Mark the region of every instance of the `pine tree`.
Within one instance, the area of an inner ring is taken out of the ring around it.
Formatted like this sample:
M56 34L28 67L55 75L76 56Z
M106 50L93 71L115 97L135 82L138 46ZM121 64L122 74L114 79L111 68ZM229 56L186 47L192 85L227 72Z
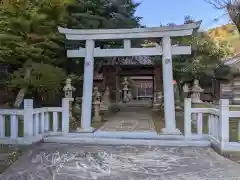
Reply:
M69 14L68 19L67 28L74 29L105 29L128 28L135 28L140 27L140 20L141 18L134 15L136 8L140 5L135 3L131 0L119 0L115 1L107 0L73 0L73 2L68 5L67 10ZM106 48L110 47L114 47L119 48L122 44L122 40L116 40L112 41L95 41L97 47ZM80 42L73 42L67 41L67 48L85 47L83 46L85 45ZM73 71L76 67L76 63L70 60L68 66L69 72ZM76 70L80 75L83 70L83 62L85 61L80 61ZM100 64L105 59L100 59L94 64Z
M45 0L40 1L34 0L12 0L0 8L0 40L1 44L0 49L0 60L2 63L11 64L14 69L22 66L26 62L30 60L34 62L43 62L48 64L59 65L65 61L64 51L64 45L62 39L57 30L57 26L63 21L64 8L62 0L55 0L51 1Z
M104 0L74 0L68 7L68 11L70 15L69 23L68 24L68 28L81 29L90 29L121 28L133 28L141 26L139 22L141 18L134 15L136 8L140 5L134 3L130 0L127 1L123 0L116 1Z
M52 1L44 0L39 1L37 0L13 0L5 2L0 8L0 63L9 65L9 72L13 73L9 85L12 88L20 90L15 101L15 105L19 106L23 100L25 93L27 92L31 94L36 90L47 89L46 94L54 90L58 91L58 87L51 90L45 88L50 85L46 83L36 83L41 80L41 82L46 82L47 80L60 83L62 79L63 73L57 77L50 74L44 76L40 75L35 77L37 71L41 72L46 66L49 70L45 73L58 72L62 72L64 71L59 71L53 66L65 67L66 59L63 38L58 32L57 27L60 24L64 22L65 13L65 4L64 0L50 0ZM20 77L13 75L17 73ZM33 81L38 80L34 83Z

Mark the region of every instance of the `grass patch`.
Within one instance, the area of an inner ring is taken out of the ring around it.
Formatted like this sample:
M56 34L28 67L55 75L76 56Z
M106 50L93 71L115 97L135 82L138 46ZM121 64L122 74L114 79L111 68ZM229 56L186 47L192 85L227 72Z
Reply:
M230 111L240 111L240 107L230 107Z
M192 108L213 108L214 105L201 103L199 104L192 104Z

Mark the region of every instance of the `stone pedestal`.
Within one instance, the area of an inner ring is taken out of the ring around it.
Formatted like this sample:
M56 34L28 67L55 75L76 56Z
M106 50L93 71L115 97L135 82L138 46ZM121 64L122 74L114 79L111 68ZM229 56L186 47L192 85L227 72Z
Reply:
M72 86L71 82L72 82L70 78L67 78L65 83L66 83L63 89L63 90L65 94L65 98L68 99L69 105L69 125L70 129L75 130L76 130L79 125L77 121L76 117L73 117L72 110L73 110L72 103L74 100L73 96L72 98L73 91L77 90Z
M109 89L107 86L103 96L100 107L101 112L102 111L108 111L111 105L110 94Z
M99 89L95 88L94 100L93 104L94 108L94 114L93 121L98 122L100 122L102 119L100 115L100 111L101 97L101 93L97 90Z
M183 96L184 100L186 98L188 98L189 89L189 85L188 84L184 84L183 89L183 94L184 98Z
M132 92L130 88L128 91L128 101L131 101L132 99Z
M102 118L100 115L100 103L102 102L99 101L97 102L95 102L94 105L94 114L93 121L96 122L101 122Z
M163 101L162 103L163 97L162 92L157 92L156 91L155 96L156 97L153 105L153 110L160 110L162 106Z
M161 130L161 134L164 135L181 135L182 134L180 130L178 129L168 130L170 129L164 128L162 129Z
M75 103L73 107L73 110L74 114L79 121L81 117L81 104L82 98L80 97L76 97L75 99Z
M180 96L179 95L179 91L177 86L175 83L174 89L175 97L174 95L175 99L175 110L181 110L182 109L180 105L181 105Z

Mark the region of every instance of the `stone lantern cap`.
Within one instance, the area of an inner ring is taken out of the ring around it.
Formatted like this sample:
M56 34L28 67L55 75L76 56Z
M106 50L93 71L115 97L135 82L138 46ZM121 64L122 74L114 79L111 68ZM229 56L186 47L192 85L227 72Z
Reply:
M74 91L77 89L75 88L71 85L71 79L69 78L67 78L65 82L65 85L63 89L64 92L69 91Z
M128 79L127 77L124 77L124 79L122 83L124 85L128 85L129 84Z

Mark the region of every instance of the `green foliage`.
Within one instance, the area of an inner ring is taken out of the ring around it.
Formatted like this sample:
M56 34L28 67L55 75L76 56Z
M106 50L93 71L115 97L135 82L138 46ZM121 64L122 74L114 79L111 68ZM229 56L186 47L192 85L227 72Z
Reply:
M81 0L73 0L68 6L68 11L70 15L68 21L68 27L73 28L81 29L114 28L131 28L140 26L139 22L141 18L134 15L135 11L139 4L135 4L132 0L120 0L116 1L102 0L91 0L87 1Z
M66 75L62 69L48 64L38 63L33 63L32 62L31 67L28 66L27 68L31 68L31 74L30 78L26 79L25 74L26 68L21 68L20 68L11 75L11 79L9 83L9 87L14 88L26 88L32 93L36 93L42 97L43 98L54 98L56 94L62 91L62 86L66 77ZM35 94L30 94L33 95Z
M222 64L222 60L228 56L232 55L232 49L226 41L216 41L211 38L207 33L203 32L195 32L192 38L187 37L179 38L178 39L180 43L178 44L188 44L192 46L192 55L183 55L174 57L173 65L174 73L174 77L178 83L184 81L190 81L196 78L200 79L202 77L207 77L211 79L212 76L215 76L216 68L219 76L221 74L221 70L224 69L223 73L226 73L226 68ZM184 23L193 22L190 18L186 18Z
M219 42L223 42L229 46L233 49L234 53L239 53L240 51L240 38L239 33L235 25L233 24L228 24L208 30L207 33L213 40Z
M136 8L139 4L135 4L130 0L126 1L124 0L114 1L111 3L107 0L30 0L3 0L0 9L0 63L4 65L8 65L8 70L12 75L8 84L10 88L17 89L26 88L29 94L35 96L36 94L47 99L53 96L62 89L61 81L66 77L64 72L81 74L83 69L83 61L76 65L76 63L69 63L66 56L65 41L64 36L59 33L57 27L60 26L64 27L85 29L100 28L126 28L139 27L140 18L134 15ZM115 42L97 42L96 44L100 46L110 45L113 46L119 44ZM31 69L30 78L26 77L27 68ZM5 81L9 78L4 75L0 75ZM78 72L73 71L77 65Z
M37 96L49 99L54 97L57 92L62 88L61 83L65 75L64 73L67 59L65 53L65 48L63 36L58 33L57 27L64 23L66 15L65 6L66 0L40 0L42 1L34 0L13 0L9 1L4 1L2 6L0 6L0 63L4 65L8 65L8 69L10 73L13 73L8 84L12 90L18 90L26 87L28 96ZM30 67L31 69L30 78L26 78L26 68ZM30 66L27 62L31 62ZM63 70L59 68L64 68Z
M67 5L67 12L69 16L66 18L67 22L66 27L73 29L105 29L128 28L133 28L140 27L140 17L136 17L134 14L139 4L135 3L131 0L120 0L116 1L102 0L87 0L89 1L81 0L72 0L70 4ZM68 73L74 73L80 76L83 72L84 61L80 60L77 66L75 60L69 60L67 64L67 69ZM112 40L95 41L96 47L106 48L113 47L118 48L122 45L122 41ZM67 41L67 48L85 47L84 41L77 42L73 42ZM98 58L95 62L95 66L99 66L106 58Z
M64 45L61 37L57 31L57 26L63 22L64 22L65 9L63 0L55 0L51 1L45 0L40 1L34 0L13 0L2 6L0 8L0 62L5 64L9 64L17 68L22 66L26 61L31 60L35 62L42 62L55 65L59 65L67 60L63 53L64 51Z
M9 74L8 73L4 71L0 71L0 85L1 87L5 87L5 86L7 83L9 79Z
M69 14L67 26L68 28L77 29L106 29L129 28L133 28L140 27L140 17L136 17L134 14L139 4L135 3L131 0L120 0L116 1L102 0L90 0L86 1L82 0L74 0L68 5L67 10ZM122 45L122 41L112 40L114 41L95 41L97 47L119 47Z

